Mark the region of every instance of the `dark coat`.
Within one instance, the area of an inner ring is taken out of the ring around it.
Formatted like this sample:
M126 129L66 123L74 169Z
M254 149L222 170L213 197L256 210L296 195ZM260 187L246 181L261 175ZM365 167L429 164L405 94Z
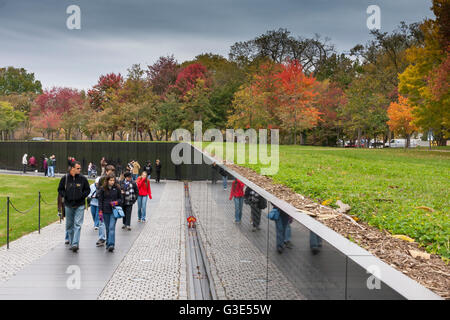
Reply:
M101 186L100 191L98 197L99 207L99 211L102 211L105 215L105 213L108 214L112 213L112 209L111 202L113 202L117 201L117 206L122 206L123 201L122 200L122 196L120 186L116 183L110 190L104 191L106 190L102 187Z
M250 188L246 187L244 195L244 199L245 203L251 206L252 208L257 209L265 209L267 206L267 200L254 191Z
M81 206L85 204L85 200L90 192L90 188L88 180L81 174L77 174L74 176L67 174L61 178L58 188L58 193L64 200L64 204L73 208Z

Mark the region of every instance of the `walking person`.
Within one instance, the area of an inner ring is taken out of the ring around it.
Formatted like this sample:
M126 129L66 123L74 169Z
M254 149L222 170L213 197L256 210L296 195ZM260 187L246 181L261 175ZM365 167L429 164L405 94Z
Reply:
M106 243L106 228L105 224L103 220L102 219L101 221L99 216L99 220L98 239L95 246L99 247L104 246ZM103 185L105 180L108 175L115 175L115 167L112 165L107 165L105 168L105 175L101 176L96 179L98 191L97 192L97 196L100 192L100 189ZM117 180L116 178L116 183L118 183Z
M69 173L62 177L59 184L58 192L64 200L65 213L66 219L66 230L68 234L68 240L73 252L77 252L79 248L80 235L84 217L85 201L86 197L90 194L90 187L88 181L81 173L81 166L79 162L72 162Z
M139 195L138 196L138 222L146 222L146 210L147 200L148 198L152 199L151 193L150 182L147 177L147 173L144 171L141 176L137 179L136 183L138 188Z
M290 225L292 222L292 218L282 210L275 206L273 208L269 214L269 217L277 216L273 219L276 226L276 247L279 254L283 253L284 249L287 248L292 249L293 246L290 240L291 238L291 229Z
M156 179L156 183L160 183L161 168L162 168L161 164L159 159L157 159L155 165Z
M101 170L101 176L104 176L106 173L106 167L108 164L105 158L106 157L102 157L101 162L100 160Z
M261 210L266 208L267 206L267 202L264 198L254 191L251 188L247 187L244 194L244 200L246 204L250 205L251 209L251 222L253 227L252 230L254 232L260 229L259 224L260 226L261 216Z
M139 190L136 183L132 179L132 173L126 172L123 179L120 184L121 190L123 197L123 210L125 215L123 219L123 224L122 229L127 228L130 232L131 228L131 219L132 209L134 204L137 200L138 194L139 194Z
M224 167L220 167L219 169L219 173L222 177L223 187L224 190L228 190L227 189L228 181L227 183L228 176L227 172L222 168Z
M37 161L36 163L36 158L33 156L31 156L29 160L29 164L33 172L34 170L35 172Z
M117 183L116 178L114 174L109 174L103 180L103 184L100 189L98 198L99 206L99 217L100 221L104 221L106 228L106 248L109 252L113 252L115 245L115 229L117 220L113 212L114 207L122 205L122 196L121 192L120 187Z
M48 174L48 160L47 156L44 155L43 164L44 177L45 176L49 175Z
M235 213L235 223L241 223L243 205L244 199L244 186L245 186L240 180L236 179L235 179L232 184L229 200L232 200L234 197Z
M48 163L49 169L48 176L51 177L55 177L56 158L55 155L52 155L49 160L49 165Z
M27 156L29 156L25 153L22 159L23 171L24 175L26 172L26 171L28 163Z
M132 164L133 165L132 170L133 176L133 180L136 181L139 175L139 172L141 167L137 160L134 160Z
M88 169L88 177L89 179L92 175L92 162L89 162Z
M91 209L91 212L94 224L94 230L98 230L99 228L99 224L100 224L98 212L99 211L98 200L98 192L99 190L98 183L100 179L101 178L97 178L94 183L93 182L90 186L90 193L88 196L88 202Z
M150 160L148 160L146 166L144 167L144 171L146 171L148 176L148 179L151 179L152 169L152 165Z

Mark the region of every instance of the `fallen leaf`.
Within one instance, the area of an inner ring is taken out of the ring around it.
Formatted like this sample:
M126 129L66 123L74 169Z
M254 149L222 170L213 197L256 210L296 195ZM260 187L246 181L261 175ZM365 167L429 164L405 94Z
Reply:
M418 206L420 207L416 207L416 209L420 209L431 212L434 212L435 210L431 208L424 206Z
M412 257L415 258L422 258L428 260L430 259L431 255L429 253L421 252L423 251L412 250L408 250Z
M393 235L392 237L394 238L403 240L409 242L414 242L415 240L405 235Z

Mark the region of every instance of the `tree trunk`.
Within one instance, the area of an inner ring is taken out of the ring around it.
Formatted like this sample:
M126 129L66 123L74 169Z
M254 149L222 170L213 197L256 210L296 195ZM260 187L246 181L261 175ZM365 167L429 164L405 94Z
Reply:
M358 147L361 148L361 138L362 132L361 128L358 128Z

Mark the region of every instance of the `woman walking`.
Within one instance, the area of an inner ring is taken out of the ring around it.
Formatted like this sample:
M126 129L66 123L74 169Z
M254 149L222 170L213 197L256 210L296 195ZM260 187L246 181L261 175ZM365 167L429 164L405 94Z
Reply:
M100 221L104 221L106 229L106 249L110 252L114 251L115 243L115 236L116 218L113 213L113 207L122 205L122 196L121 192L120 187L116 182L115 175L111 174L106 176L103 182L103 186L100 190L98 198L99 206L99 217Z
M138 188L139 193L138 200L138 222L146 222L146 208L147 200L148 198L152 199L151 194L150 182L148 178L147 177L147 173L144 171L141 176L137 179L136 183Z

